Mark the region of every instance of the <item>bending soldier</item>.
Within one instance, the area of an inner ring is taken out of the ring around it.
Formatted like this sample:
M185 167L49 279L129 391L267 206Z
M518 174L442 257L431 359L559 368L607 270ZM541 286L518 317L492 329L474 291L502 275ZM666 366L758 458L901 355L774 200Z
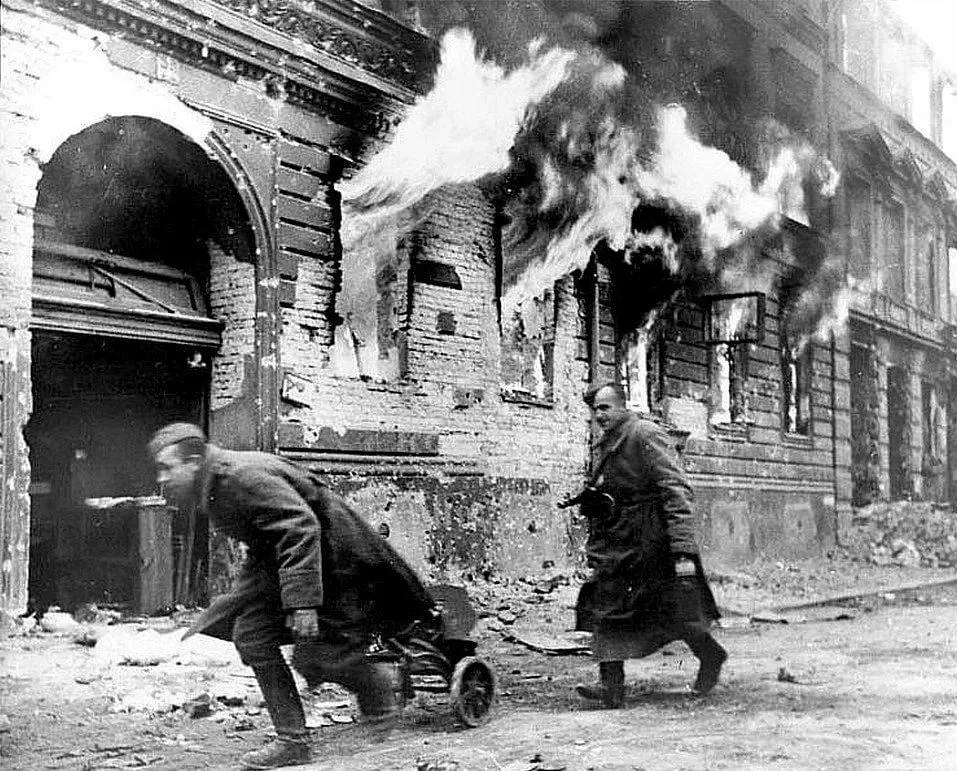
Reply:
M253 669L278 736L275 741L242 757L245 769L266 769L307 763L311 756L302 704L290 669L280 652L280 645L295 643L292 663L311 686L326 681L339 683L356 692L363 717L379 719L396 713L398 706L391 679L364 655L377 633L388 637L417 620L432 619L432 601L411 568L340 499L311 474L287 460L265 453L228 451L207 443L200 427L179 422L158 430L148 445L164 495L171 504L204 508L214 528L248 545L247 561L230 593L213 602L186 634L202 633L233 641L244 663Z

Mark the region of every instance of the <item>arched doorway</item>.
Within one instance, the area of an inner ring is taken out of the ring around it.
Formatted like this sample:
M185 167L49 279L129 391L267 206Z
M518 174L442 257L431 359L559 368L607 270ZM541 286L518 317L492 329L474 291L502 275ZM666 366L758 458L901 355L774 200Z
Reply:
M199 146L172 127L148 117L119 117L102 121L65 140L44 167L37 197L33 280L32 353L33 414L26 431L32 461L30 594L33 604L70 607L93 601L152 611L168 603L199 601L206 572L207 526L195 514L148 507L155 485L144 445L153 430L172 419L207 423L211 368L223 325L212 316L213 251L252 263L257 248L243 203L225 170Z

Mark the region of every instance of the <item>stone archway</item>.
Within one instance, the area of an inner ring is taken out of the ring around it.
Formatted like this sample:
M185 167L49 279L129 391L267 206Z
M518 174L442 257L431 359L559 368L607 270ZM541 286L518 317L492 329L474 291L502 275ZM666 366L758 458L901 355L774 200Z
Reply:
M206 524L187 512L146 520L135 513L136 503L94 509L90 499L143 499L155 491L143 445L152 430L171 419L207 423L212 391L228 392L246 354L239 342L254 339L256 322L256 264L261 242L241 190L209 145L203 147L173 127L153 118L129 116L105 119L66 139L44 165L37 196L33 277L33 416L26 430L32 465L31 596L37 603L71 606L87 601L137 605L200 600L207 568ZM158 529L148 535L161 557L145 579L138 549L145 520Z

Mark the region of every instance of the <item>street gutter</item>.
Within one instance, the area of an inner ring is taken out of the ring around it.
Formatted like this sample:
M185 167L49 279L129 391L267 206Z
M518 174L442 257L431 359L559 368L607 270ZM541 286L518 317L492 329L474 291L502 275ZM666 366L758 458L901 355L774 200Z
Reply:
M939 579L932 581L893 587L885 587L836 595L797 603L771 606L770 610L777 613L836 604L840 604L845 602L888 594L899 594L916 591L934 589L957 584L957 575L950 578ZM743 614L752 616L757 614Z

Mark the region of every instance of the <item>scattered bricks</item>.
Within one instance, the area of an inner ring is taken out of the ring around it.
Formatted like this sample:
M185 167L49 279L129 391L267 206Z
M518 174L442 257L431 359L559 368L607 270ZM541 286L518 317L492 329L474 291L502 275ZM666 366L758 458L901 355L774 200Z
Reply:
M220 708L216 699L210 693L206 692L194 697L182 705L183 712L190 717L196 719L207 717Z
M79 628L78 622L68 613L63 612L53 605L41 618L39 623L42 630L49 633L56 634L67 634L76 632Z
M957 521L948 505L925 502L876 503L854 511L851 528L848 534L848 548L850 552L877 565L897 565L909 567L957 567Z

